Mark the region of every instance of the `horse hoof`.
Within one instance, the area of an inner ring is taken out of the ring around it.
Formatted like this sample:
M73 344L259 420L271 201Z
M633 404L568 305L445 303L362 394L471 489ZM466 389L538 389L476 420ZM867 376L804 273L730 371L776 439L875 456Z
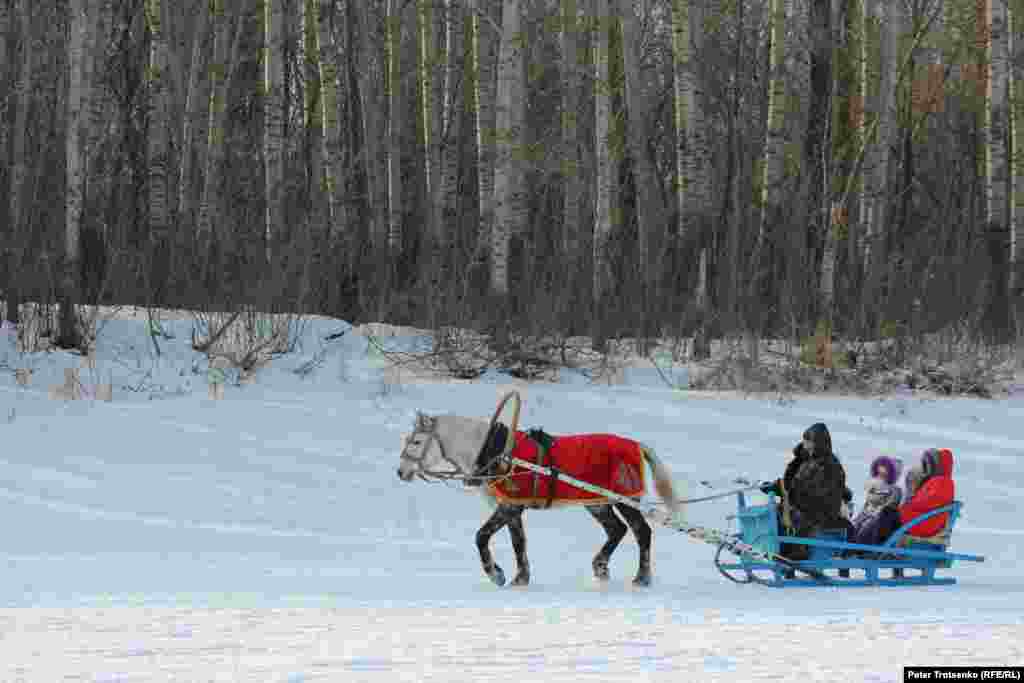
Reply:
M652 577L649 575L641 575L643 576L638 576L633 579L633 585L637 587L650 587L652 582Z
M528 586L530 581L530 574L518 574L513 580L511 586Z
M506 582L506 578L504 573L500 566L496 565L491 570L486 573L493 583L499 587L504 586Z
M606 582L609 581L610 577L608 566L606 562L597 561L592 564L595 579L602 582Z

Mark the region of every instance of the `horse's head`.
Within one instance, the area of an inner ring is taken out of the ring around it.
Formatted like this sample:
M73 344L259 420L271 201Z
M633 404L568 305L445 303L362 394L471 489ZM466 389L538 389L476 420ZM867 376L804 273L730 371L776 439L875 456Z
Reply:
M466 480L474 471L476 458L487 431L486 422L450 415L432 416L417 412L413 432L404 436L397 476L407 482L418 476L422 478L459 479Z

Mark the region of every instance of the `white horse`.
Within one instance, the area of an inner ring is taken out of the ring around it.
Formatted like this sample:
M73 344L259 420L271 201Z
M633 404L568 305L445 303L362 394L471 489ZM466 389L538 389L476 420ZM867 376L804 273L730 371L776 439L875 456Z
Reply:
M406 483L414 478L458 480L469 486L480 486L484 481L507 475L509 466L502 446L509 430L499 423L492 425L486 420L450 415L433 416L417 413L413 432L405 436L397 476ZM651 528L640 511L622 503L608 503L606 498L584 506L606 531L607 540L594 557L592 564L595 577L603 582L609 579L608 564L611 556L625 535L628 526L639 544L639 568L633 582L636 586L648 586L651 581ZM476 541L484 573L497 585L505 585L505 573L494 561L489 548L490 537L504 526L508 526L518 566L512 585L529 585L530 573L522 515L527 506L497 502L496 510L477 532ZM678 509L669 471L651 448L639 445L644 460L650 468L658 495L674 514ZM484 486L482 491L486 496L495 497L490 487ZM615 513L615 509L625 520L625 524Z

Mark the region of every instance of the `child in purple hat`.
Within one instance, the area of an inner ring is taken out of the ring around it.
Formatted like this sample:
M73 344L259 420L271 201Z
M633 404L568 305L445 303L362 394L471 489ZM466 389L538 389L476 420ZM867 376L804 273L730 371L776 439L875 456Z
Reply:
M861 544L876 545L882 543L900 524L898 508L903 496L900 487L896 484L902 469L902 460L880 455L871 464L870 471L871 477L865 485L865 506L853 520L854 534L852 542Z

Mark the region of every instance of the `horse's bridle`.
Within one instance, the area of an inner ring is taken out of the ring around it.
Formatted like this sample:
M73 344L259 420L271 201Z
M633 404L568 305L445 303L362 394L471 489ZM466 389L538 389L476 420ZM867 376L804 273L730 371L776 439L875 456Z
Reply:
M448 455L443 441L436 431L437 425L436 420L426 415L418 415L415 429L406 439L406 444L400 456L400 460L408 460L418 465L415 474L423 481L438 480L459 480L471 486L479 486L482 480L505 478L507 474L487 476L486 472L505 456L505 452L500 452L482 462L496 430L497 423L491 426L482 445L476 461L476 466L473 472L468 472L455 460ZM452 470L430 470L425 467L424 462L431 447L436 442L442 459L452 465ZM413 455L407 452L409 446L418 434L427 438L418 455Z

